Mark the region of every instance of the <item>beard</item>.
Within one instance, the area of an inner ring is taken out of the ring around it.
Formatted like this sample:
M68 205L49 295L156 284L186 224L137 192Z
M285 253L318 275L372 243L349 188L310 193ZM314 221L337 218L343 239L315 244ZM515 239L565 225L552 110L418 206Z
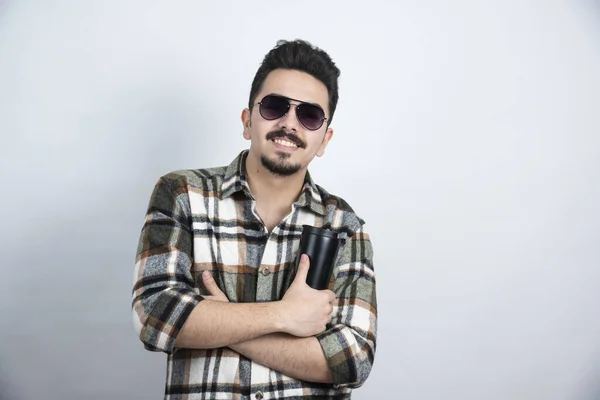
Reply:
M287 162L291 155L291 154L283 152L277 152L276 159L270 159L265 154L261 155L261 164L272 174L284 177L290 176L298 172L303 167L299 164L294 164ZM271 131L266 137L269 140L274 140L278 138L283 138L296 144L300 148L306 148L306 143L295 134L286 134L284 130Z
M277 160L273 160L264 155L261 155L261 162L264 167L270 172L275 175L285 177L290 176L298 172L301 168L301 164L296 164L288 163L287 160L290 156L290 154L277 152L278 158Z

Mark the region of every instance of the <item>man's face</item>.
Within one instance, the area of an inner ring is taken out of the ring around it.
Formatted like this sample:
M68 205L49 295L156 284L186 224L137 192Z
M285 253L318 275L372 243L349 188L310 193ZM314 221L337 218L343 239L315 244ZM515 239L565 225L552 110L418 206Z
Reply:
M266 120L260 115L258 103L267 95L272 94L278 95L308 103L317 104L325 111L325 117L329 118L328 99L328 91L324 84L309 74L295 70L278 69L271 72L264 81L262 89L254 100L254 106L251 112L246 108L242 114L242 121L244 125L244 137L251 141L250 152L249 156L259 160L262 165L273 174L281 176L288 176L300 171L304 172L315 155L321 157L333 133L332 129L327 127L327 121L317 130L312 131L306 128L297 120L295 103L299 105L298 101L292 100L288 113L282 117L274 120Z

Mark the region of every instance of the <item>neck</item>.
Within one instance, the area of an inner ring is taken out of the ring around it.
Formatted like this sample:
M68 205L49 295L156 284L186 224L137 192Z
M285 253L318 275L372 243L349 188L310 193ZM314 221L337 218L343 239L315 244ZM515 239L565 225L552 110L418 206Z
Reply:
M306 173L305 169L301 170L294 174L289 176L279 176L272 173L266 169L258 159L249 154L246 160L246 168L248 183L250 187L250 191L258 202L282 206L290 206L298 197L302 189Z

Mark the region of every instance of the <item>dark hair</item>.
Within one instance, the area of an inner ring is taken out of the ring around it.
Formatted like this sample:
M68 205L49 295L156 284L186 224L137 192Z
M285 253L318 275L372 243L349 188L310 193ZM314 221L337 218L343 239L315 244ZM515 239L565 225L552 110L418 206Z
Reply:
M331 124L338 100L338 78L340 75L340 71L327 53L306 41L297 39L293 41L280 40L274 48L267 53L257 71L252 83L249 100L249 107L251 110L256 97L269 73L276 69L288 69L301 71L309 74L323 83L327 87L329 98L329 116L327 121L327 125Z

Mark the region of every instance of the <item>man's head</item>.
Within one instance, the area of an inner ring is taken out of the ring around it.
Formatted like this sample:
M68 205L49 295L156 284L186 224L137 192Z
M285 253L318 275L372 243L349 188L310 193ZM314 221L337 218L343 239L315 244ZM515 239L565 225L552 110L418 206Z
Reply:
M255 75L251 88L249 99L249 108L252 109L253 104L258 101L257 96L261 89L265 80L269 73L277 69L284 69L295 70L307 73L323 83L326 87L328 91L328 106L329 116L327 122L328 127L331 123L338 101L338 79L340 75L340 71L327 53L305 41L300 40L290 41L286 41L282 40L265 56L261 65Z
M325 52L304 41L297 40L291 42L281 41L266 55L254 78L251 88L248 109L243 110L244 137L251 141L250 154L260 160L265 168L274 174L284 176L291 175L306 168L315 155L321 157L334 131L329 127L338 101L338 79L340 72L331 59Z

